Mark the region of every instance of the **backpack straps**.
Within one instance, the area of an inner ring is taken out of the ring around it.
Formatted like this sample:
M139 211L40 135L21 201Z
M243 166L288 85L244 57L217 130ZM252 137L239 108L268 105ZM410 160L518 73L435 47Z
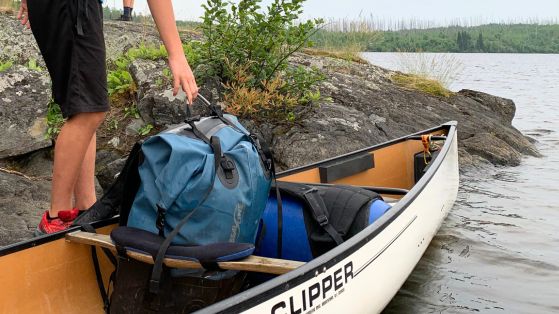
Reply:
M318 194L319 190L315 187L303 184L297 184L285 182L278 182L277 185L280 189L298 198L305 200L314 218L319 224L332 238L336 243L338 245L344 242L341 236L329 222L327 208L321 196Z
M324 230L330 235L337 245L343 244L343 239L330 223L327 215L326 206L322 198L318 193L318 189L314 187L308 187L309 189L305 191L303 195L309 206L315 219Z

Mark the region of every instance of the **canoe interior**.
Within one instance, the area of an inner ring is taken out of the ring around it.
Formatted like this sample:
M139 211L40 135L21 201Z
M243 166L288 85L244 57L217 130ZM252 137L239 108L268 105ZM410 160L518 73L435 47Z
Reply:
M407 140L396 144L369 151L368 153L374 160L374 168L331 182L334 184L342 184L360 186L372 186L397 188L410 190L415 184L414 175L414 161L413 156L417 153L423 151L423 146L420 140ZM318 166L314 167L281 177L280 181L307 183L321 183ZM445 130L438 130L429 134L436 135L446 135ZM396 197L394 194L389 196Z
M96 280L91 257L91 250L89 246L68 243L59 235L57 239L36 245L32 241L18 250L11 249L9 253L0 248L0 281L3 285L3 291L0 295L0 313L103 313L103 307ZM424 149L420 140L401 139L393 143L390 143L359 152L359 154L369 153L374 160L374 168L337 180L330 183L364 186L375 186L410 189L414 186L414 165L413 156ZM289 171L279 176L281 181L312 183L321 183L318 167L329 161ZM99 255L106 286L113 267L99 250ZM434 135L445 135L449 127L443 126L429 132ZM108 234L117 225L111 224L99 229L99 233ZM403 195L383 195L392 198L401 198Z

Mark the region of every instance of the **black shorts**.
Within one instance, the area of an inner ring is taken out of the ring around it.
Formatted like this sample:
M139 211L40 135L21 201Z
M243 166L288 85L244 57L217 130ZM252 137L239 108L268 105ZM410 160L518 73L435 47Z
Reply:
M108 92L107 91L106 56L103 32L103 16L102 7L99 0L28 0L29 18L33 34L37 42L44 59L52 80L52 89L54 101L60 105L64 117L70 117L78 113L95 112L104 112L109 110Z

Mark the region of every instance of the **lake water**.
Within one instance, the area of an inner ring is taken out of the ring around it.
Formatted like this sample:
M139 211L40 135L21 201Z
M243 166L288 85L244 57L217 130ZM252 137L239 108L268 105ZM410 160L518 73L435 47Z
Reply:
M559 55L483 54L452 54L451 57L462 64L463 70L450 87L455 91L464 88L477 90L512 99L517 104L517 112L513 124L525 134L535 138L543 158L526 157L521 166L512 168L497 168L489 171L469 172L462 176L460 192L456 204L413 273L386 309L385 313L559 313ZM368 53L364 55L371 63L392 69L403 67L402 55L395 53ZM449 55L429 54L427 57L448 58Z

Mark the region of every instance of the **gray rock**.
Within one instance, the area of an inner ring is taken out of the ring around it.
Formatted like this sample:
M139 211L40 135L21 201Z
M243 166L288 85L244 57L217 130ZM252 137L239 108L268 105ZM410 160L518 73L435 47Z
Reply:
M102 189L106 191L110 187L114 181L117 175L122 169L126 161L126 157L112 161L102 168L97 170L97 179Z
M517 166L521 163L522 154L509 145L506 142L501 140L497 137L490 133L477 133L472 137L462 141L462 145L466 150L468 152L473 155L477 155L487 160L495 165L512 166ZM489 150L487 146L491 147Z
M0 60L12 60L16 63L23 64L32 59L37 61L38 65L44 68L45 65L34 38L31 31L23 28L14 16L0 14ZM137 47L141 44L148 46L158 46L162 44L157 31L153 25L145 25L141 23L125 23L114 21L105 21L104 26L104 30L107 53L107 61L112 62L130 48Z
M294 64L317 67L326 74L328 80L321 85L321 94L332 99L332 106L340 106L353 111L341 114L331 111L331 106L323 106L316 110L316 114L307 118L288 132L274 138L275 151L280 152L279 161L283 166L294 167L352 150L383 142L387 140L432 127L453 120L458 121L459 139L461 158L464 162L482 166L487 162L497 165L518 165L522 155L540 156L532 141L511 125L516 109L513 101L477 91L463 90L448 98L434 96L418 91L402 88L391 81L390 77L396 73L373 65L365 65L323 57L309 56L297 53L290 61ZM345 128L344 132L348 132L347 138L343 138L337 128L325 129L326 122ZM372 130L373 135L369 137L363 136L363 130ZM356 123L362 130L353 132L350 127ZM308 151L309 159L304 158L304 150ZM323 118L323 114L333 115L328 119ZM324 143L319 139L319 135L325 138ZM479 134L481 130L492 134ZM325 148L328 143L337 143ZM345 116L353 117L348 120Z
M315 114L302 121L285 132L274 137L274 149L281 168L291 168L347 153L373 144L379 141L384 141L388 138L375 124L370 122L368 115L355 109L336 104L322 104Z
M165 90L154 95L153 99L154 103L152 112L155 126L165 126L180 123L185 120L186 116L185 110L186 106L186 95L181 89L175 97L171 89Z
M114 177L121 169L124 164L124 162L119 166L116 162L122 159L122 155L115 151L104 149L106 150L98 150L96 158L96 177L102 189L105 190L114 182Z
M46 119L47 105L50 100L51 95L50 90L50 84L47 73L33 71L21 66L15 66L6 72L0 74L0 129L3 130L3 134L0 138L0 158L12 157L28 153L43 148L51 146L51 141L45 138L46 128Z
M130 66L130 71L138 89L137 94L138 99L137 104L138 110L142 119L147 123L156 124L154 113L155 100L154 99L155 95L171 88L167 79L163 75L163 70L165 66L165 61L155 61L143 60L137 59Z
M32 153L21 160L19 162L21 166L21 172L28 176L33 177L39 177L48 178L52 177L53 163L52 155L52 151L50 148L46 148Z
M130 136L134 136L138 134L139 130L145 125L144 121L141 119L133 119L127 126L125 131L126 135Z
M44 63L31 30L24 29L14 16L0 14L0 60L11 60L19 64L27 63L31 59L36 60L39 66L44 67Z
M46 181L31 181L19 176L0 172L0 214L2 218L0 221L0 246L3 246L31 238L43 212L49 208L50 202L50 182Z
M185 119L186 101L186 95L181 89L175 97L172 91L172 80L163 75L163 71L168 68L167 64L162 61L136 60L130 65L130 71L135 81L138 88L138 110L143 120L155 126L167 126L182 123ZM222 92L222 86L214 79L210 79L201 86L199 93L216 105ZM198 101L192 107L192 115L207 115L208 113L204 104Z

